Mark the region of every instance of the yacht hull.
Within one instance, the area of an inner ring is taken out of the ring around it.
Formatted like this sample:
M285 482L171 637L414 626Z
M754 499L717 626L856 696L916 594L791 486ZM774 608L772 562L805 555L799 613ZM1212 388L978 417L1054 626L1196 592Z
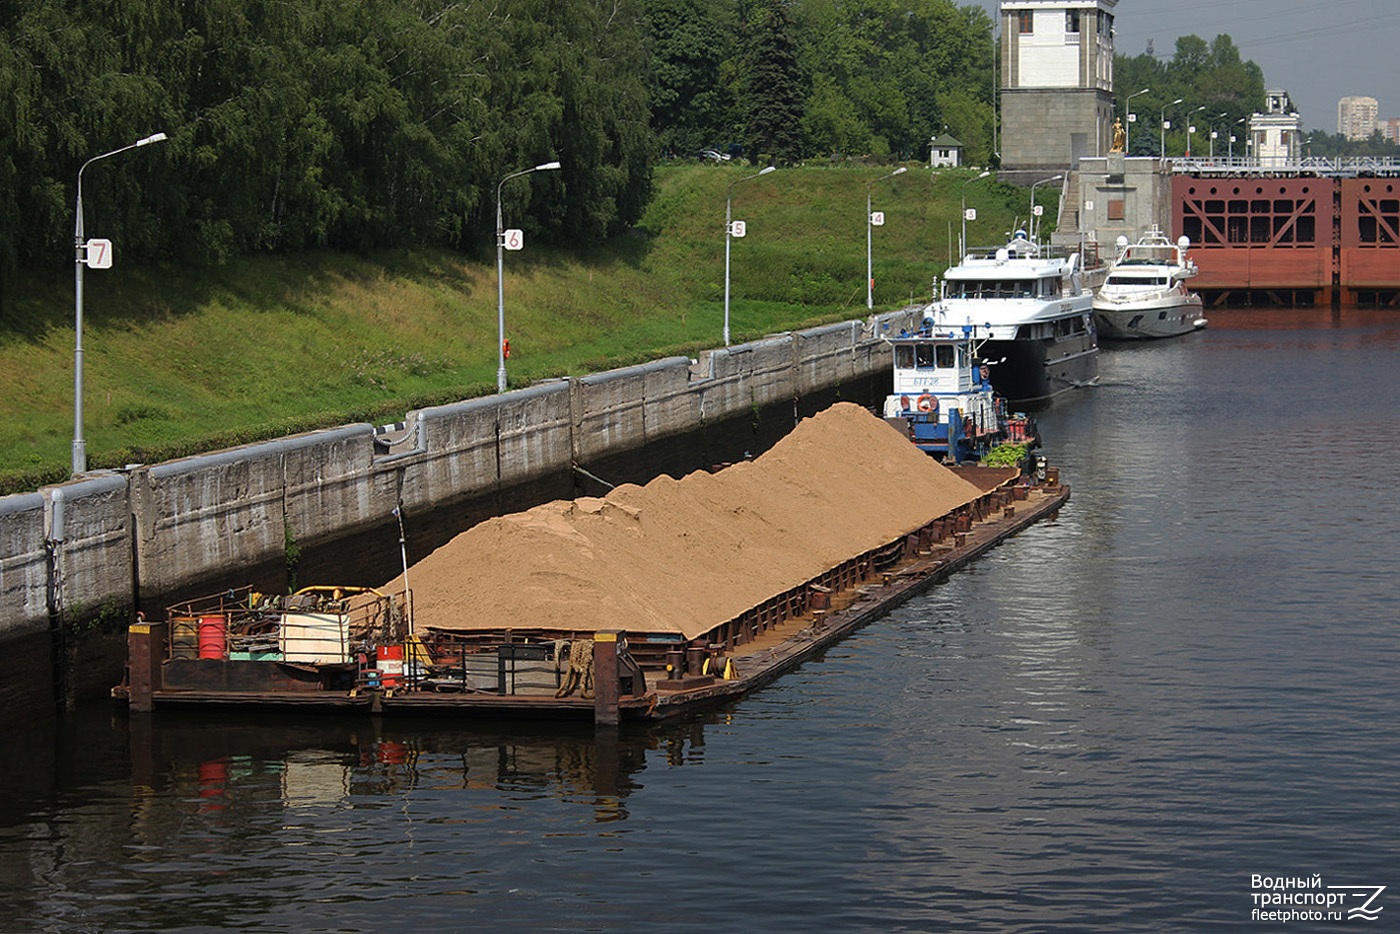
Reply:
M995 340L988 341L982 350L985 358L1002 361L992 367L991 374L993 389L1014 404L1047 401L1062 393L1094 383L1098 376L1098 346L1093 330L1058 338Z
M1193 293L1186 296L1159 301L1129 302L1118 304L1095 302L1094 313L1100 336L1110 340L1129 340L1156 339L1182 335L1205 327L1201 297Z

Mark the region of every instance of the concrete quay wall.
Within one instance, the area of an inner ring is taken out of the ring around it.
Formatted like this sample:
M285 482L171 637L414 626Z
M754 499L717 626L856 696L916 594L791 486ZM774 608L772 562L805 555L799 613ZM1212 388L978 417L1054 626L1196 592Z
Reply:
M499 395L417 410L398 426L347 425L164 463L97 475L0 500L0 640L49 632L59 639L102 618L124 623L138 605L159 616L165 600L203 593L201 586L247 567L284 567L297 549L335 544L391 522L395 508L419 513L535 485L539 499L568 496L573 469L772 406L790 405L796 414L803 397L868 378L890 365L885 337L915 324L915 308L871 318L789 333L709 352L696 361L675 357L583 377L553 380Z

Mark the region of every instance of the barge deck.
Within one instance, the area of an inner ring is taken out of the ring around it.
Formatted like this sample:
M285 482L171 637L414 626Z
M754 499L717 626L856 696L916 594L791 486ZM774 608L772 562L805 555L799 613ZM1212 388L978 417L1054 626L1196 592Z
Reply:
M585 690L519 694L462 688L443 692L416 673L411 662L400 677L342 689L258 689L259 678L239 675L279 667L276 661L183 658L184 678L171 678L165 666L171 661L170 624L141 621L129 628L129 676L112 692L135 712L185 706L392 714L590 719L601 725L674 718L733 700L766 684L939 581L1026 527L1056 513L1070 496L1069 486L1058 483L1058 470L1050 467L1043 482L1034 482L1011 471L980 468L965 475L985 491L980 498L881 547L868 551L718 627L708 646L682 645L661 653L641 643L631 652L625 629L592 632L592 665L581 680ZM559 681L564 681L561 652Z

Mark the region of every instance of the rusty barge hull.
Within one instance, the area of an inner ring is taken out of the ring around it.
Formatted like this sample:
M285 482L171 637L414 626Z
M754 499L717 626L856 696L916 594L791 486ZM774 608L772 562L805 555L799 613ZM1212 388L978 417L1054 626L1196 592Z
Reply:
M255 687L281 668L275 662L186 660L168 677L164 623L140 623L130 628L128 681L113 693L136 711L185 707L406 715L442 715L488 719L504 718L592 720L600 724L671 719L730 702L768 683L946 577L1025 528L1057 512L1069 498L1070 487L1058 483L1053 467L1050 482L1039 485L1007 480L986 491L976 502L879 548L856 557L816 579L762 604L711 631L712 645L728 669L726 678L693 669L677 675L655 651L642 656L645 686L634 694L617 687L620 658L628 647L625 629L594 634L595 695L590 697L383 689L346 691L301 689L268 690Z
M1332 177L1279 174L1262 176L1177 175L1173 180L1173 229L1189 238L1200 273L1192 285L1209 306L1247 305L1329 306L1335 303L1377 307L1400 307L1400 177Z

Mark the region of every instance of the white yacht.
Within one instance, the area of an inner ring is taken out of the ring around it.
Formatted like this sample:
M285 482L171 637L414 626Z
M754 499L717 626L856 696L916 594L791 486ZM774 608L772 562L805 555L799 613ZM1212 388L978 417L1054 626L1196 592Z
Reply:
M1106 339L1144 339L1168 337L1188 333L1206 326L1201 297L1188 289L1186 281L1198 274L1197 266L1186 256L1191 241L1184 236L1174 243L1156 226L1131 246L1125 237L1119 237L1117 243L1119 254L1094 299L1093 307L1100 334Z
M1036 402L1097 381L1098 340L1092 314L1093 291L1084 288L1080 254L1054 255L1051 249L1032 242L1023 231L1017 231L1009 243L999 248L972 250L945 273L941 299L927 310L937 329L972 326L983 359L990 364L992 386L997 394L1012 402Z

